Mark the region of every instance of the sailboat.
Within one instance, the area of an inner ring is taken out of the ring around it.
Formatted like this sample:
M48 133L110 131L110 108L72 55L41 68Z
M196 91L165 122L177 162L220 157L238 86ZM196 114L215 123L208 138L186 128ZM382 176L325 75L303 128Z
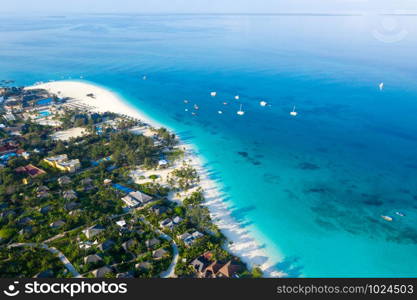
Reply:
M290 113L291 116L297 116L298 113L295 111L295 106L294 106L292 111Z
M384 89L384 84L382 81L379 85L380 92L381 91Z
M239 111L237 111L237 114L241 116L245 114L245 113L242 109L242 105L241 103Z

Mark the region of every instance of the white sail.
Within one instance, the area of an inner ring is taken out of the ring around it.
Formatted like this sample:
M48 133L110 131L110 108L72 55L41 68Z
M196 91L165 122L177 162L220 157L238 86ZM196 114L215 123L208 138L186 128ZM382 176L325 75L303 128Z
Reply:
M380 92L381 91L384 89L384 84L382 81L379 85Z
M295 106L294 106L292 111L290 113L291 116L297 116L298 113L295 111Z
M245 113L242 109L242 105L241 103L239 111L237 111L237 114L240 115L244 115Z

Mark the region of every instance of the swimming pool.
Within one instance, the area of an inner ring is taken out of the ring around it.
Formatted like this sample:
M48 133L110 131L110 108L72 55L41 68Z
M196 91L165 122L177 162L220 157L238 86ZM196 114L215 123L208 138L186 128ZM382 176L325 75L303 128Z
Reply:
M43 99L36 102L36 105L40 105L40 106L44 105L48 105L54 100L51 98L46 98L48 99Z
M126 193L129 193L134 191L133 189L123 186L119 184L113 184L113 187L116 188L116 189Z
M51 115L51 112L49 111L40 111L39 113L38 111L38 116L35 118L38 119L47 117Z

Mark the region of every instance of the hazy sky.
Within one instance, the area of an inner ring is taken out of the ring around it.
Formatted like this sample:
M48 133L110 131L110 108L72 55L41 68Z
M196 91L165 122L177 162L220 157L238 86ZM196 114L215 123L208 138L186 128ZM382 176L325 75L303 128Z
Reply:
M291 12L334 12L353 11L357 12L370 11L417 10L417 0L3 0L0 6L0 13L20 13L18 14L43 13L47 14L54 13L108 13L112 12L119 13L123 12L132 13L268 13Z

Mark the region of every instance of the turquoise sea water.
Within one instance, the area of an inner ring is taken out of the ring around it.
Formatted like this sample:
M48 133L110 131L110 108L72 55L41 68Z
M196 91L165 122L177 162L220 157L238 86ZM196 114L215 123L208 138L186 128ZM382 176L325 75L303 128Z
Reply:
M215 15L91 15L75 16L0 17L0 79L14 79L18 84L25 85L40 81L83 78L107 87L122 94L129 102L160 122L176 130L183 139L195 144L204 157L213 179L219 182L238 221L255 235L270 254L282 256L282 260L276 267L292 276L396 276L417 276L417 65L417 34L413 29L411 17L398 17L399 26L407 29L408 35L397 43L385 43L375 37L375 31L381 31L379 19L359 16ZM201 106L197 116L191 116L193 103ZM299 114L295 119L289 115L294 104ZM241 103L246 113L243 117L236 115ZM394 222L384 221L380 215L391 215ZM381 92L377 86L383 80L386 88ZM260 100L267 101L271 106L260 107ZM395 215L396 210L405 213L405 218ZM210 91L217 91L217 98L210 97ZM233 100L238 93L240 100Z

